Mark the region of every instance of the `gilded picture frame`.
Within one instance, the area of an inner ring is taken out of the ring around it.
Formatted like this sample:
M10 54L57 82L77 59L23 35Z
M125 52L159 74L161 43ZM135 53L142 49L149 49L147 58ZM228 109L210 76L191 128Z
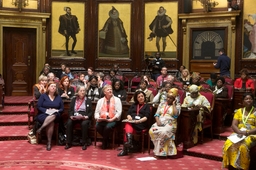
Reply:
M177 50L178 28L178 1L174 1L172 2L151 2L145 3L145 23L144 27L145 29L144 34L145 32L144 39L144 46L145 56L154 56L156 52L161 52L162 54L162 58L175 59L177 58ZM161 15L159 12L162 7L164 8L166 17L165 16L164 20L169 17L168 21L171 20L171 25L166 28L163 28L161 32L157 35L158 33L154 32L156 25L157 20L159 20L157 17ZM162 35L162 31L165 34L163 39Z
M255 1L253 0L248 0L244 1L243 17L244 21L243 30L244 35L243 36L243 48L242 46L243 52L243 59L256 59L256 20L256 11L254 7L251 5L255 3Z
M131 3L99 3L98 6L98 58L111 58L126 59L130 58L130 54L131 24Z
M79 2L61 2L54 1L52 4L52 20L51 26L52 24L51 33L51 57L61 59L75 59L84 58L84 37L85 33L84 29L85 21L85 3ZM67 14L71 11L71 15Z

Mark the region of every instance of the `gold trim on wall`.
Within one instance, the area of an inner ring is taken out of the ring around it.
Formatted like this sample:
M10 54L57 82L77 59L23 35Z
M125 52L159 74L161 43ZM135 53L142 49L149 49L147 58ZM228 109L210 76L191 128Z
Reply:
M202 13L180 14L179 15L179 19L183 20L182 21L183 39L183 63L188 69L190 65L190 60L192 59L191 52L192 49L191 44L191 39L192 29L195 29L200 28L200 29L204 28L209 31L209 28L227 28L228 31L227 36L226 44L227 48L227 54L231 59L231 75L232 79L234 77L235 57L235 51L236 29L236 16L240 16L240 11L235 11L229 12L225 11L223 12L218 12L204 13L204 16ZM213 63L208 63L211 64Z
M44 66L46 53L45 49L46 43L46 19L50 17L50 13L20 13L0 10L0 21L1 19L0 26L0 37L2 37L3 37L3 28L6 27L28 28L35 28L36 30L36 77L38 77L42 67ZM0 68L1 68L0 72L3 72L3 39L1 38L0 45Z

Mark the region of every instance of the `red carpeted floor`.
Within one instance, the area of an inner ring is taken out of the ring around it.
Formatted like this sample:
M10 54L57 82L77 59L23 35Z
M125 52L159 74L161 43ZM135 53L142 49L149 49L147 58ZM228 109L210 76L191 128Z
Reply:
M117 157L117 155L120 150L114 150L110 149L106 150L101 150L99 141L96 146L89 146L84 152L80 146L75 146L66 151L63 146L59 146L53 145L53 146L51 151L46 151L45 144L31 145L25 140L28 132L29 132L27 124L27 108L28 110L27 102L33 98L30 96L13 96L15 97L5 96L5 107L0 115L0 169L13 169L17 170L24 169L28 170L41 169L57 170L61 169L74 170L80 169L97 170L106 170L110 169L115 170L155 170L160 169L183 170L217 170L221 169L221 149L224 141L219 140L207 141L202 145L198 144L198 145L184 152L186 155L182 158L177 159L163 158L152 161L141 162L135 158L154 156L151 149L151 154L145 153L135 153L122 157Z
M104 169L107 167L111 167L111 169L128 169L132 170L141 169L145 170L162 169L177 169L184 170L188 169L195 170L219 170L221 166L221 162L217 161L194 157L185 155L183 158L177 159L160 159L153 161L142 162L136 159L142 157L153 156L153 154L149 155L148 154L136 153L130 154L129 156L119 157L116 156L119 151L110 149L108 150L102 150L99 148L100 144L99 142L97 147L89 146L87 150L83 151L80 146L75 146L66 151L63 146L53 146L51 151L46 151L44 144L33 145L29 144L26 140L21 140L19 141L0 141L0 153L5 153L0 155L0 168L7 166L21 169L25 166L29 168L38 169L41 167L50 168L59 165L68 166L78 168L81 166L85 167L90 166L102 167Z

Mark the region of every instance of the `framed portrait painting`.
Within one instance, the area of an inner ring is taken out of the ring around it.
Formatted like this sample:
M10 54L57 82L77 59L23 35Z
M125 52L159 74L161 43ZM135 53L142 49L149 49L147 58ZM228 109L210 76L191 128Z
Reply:
M99 3L98 6L98 58L130 58L130 43L131 21L131 3Z
M52 24L51 22L52 28L51 33L52 37L51 42L51 58L69 59L84 58L84 32L85 4L80 2L57 2L53 1L52 4Z
M243 9L244 26L243 30L244 30L243 51L243 59L256 59L256 10L254 6L251 5L256 3L255 2L254 0L247 0L245 1L244 2L244 11Z
M162 58L177 58L177 39L178 33L177 35L178 19L178 1L174 1L176 2L164 2L160 3L156 2L150 2L145 4L145 32L144 41L145 55L152 56L157 52L161 52L162 54Z

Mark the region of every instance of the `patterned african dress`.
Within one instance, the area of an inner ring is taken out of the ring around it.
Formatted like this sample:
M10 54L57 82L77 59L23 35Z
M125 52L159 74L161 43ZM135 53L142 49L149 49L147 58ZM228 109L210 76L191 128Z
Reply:
M234 144L228 138L226 141L223 147L223 161L222 163L224 168L228 168L229 164L235 168L240 169L247 170L249 169L250 161L250 148L256 145L256 135L254 134L255 135L250 135L248 136L243 140L239 142ZM244 124L242 120L243 114L243 107L242 109L238 109L234 116L234 117L238 122L238 129L245 128L248 130L254 129L256 126L256 112L250 114L245 124Z
M181 107L185 107L189 108L193 105L198 106L196 105L201 105L206 107L208 110L209 112L211 107L211 106L209 102L206 97L200 94L199 95L197 98L191 98L191 96L187 96L184 100L182 105L181 106ZM193 142L195 145L198 141L198 131L202 131L202 125L204 112L207 112L203 109L201 109L200 108L199 113L197 117L197 122L196 126L194 130L193 137Z
M163 126L158 126L155 122L149 130L149 134L154 145L154 149L153 151L156 156L167 156L176 155L177 153L176 147L174 142L175 138L175 134L177 127L177 119L178 115L174 115L173 110L173 106L168 106L166 102L164 102L159 104L157 111L155 115L155 116L159 116L159 120L161 121L162 125Z

